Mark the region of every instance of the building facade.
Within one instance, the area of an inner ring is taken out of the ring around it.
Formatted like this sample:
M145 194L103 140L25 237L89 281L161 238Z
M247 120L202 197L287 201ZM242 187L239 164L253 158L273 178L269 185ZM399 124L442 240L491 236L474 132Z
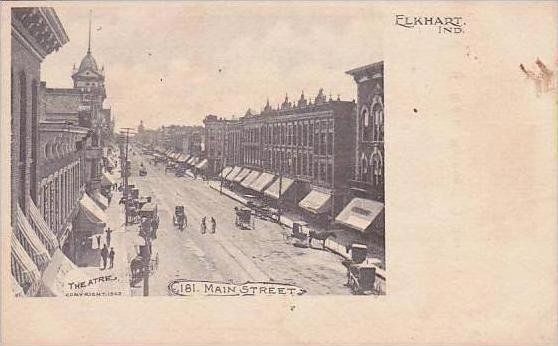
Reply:
M69 39L53 8L13 8L11 14L12 19L11 42L11 173L11 222L13 234L12 238L11 267L13 280L21 290L15 295L36 295L40 287L40 271L44 269L57 245L43 225L35 212L40 201L38 168L40 159L39 122L40 64L46 56L62 47Z
M352 181L352 190L355 195L369 198L383 202L384 197L384 107L383 62L379 62L351 70L346 73L352 76L357 84L357 94L356 139L354 179Z
M303 92L297 101L291 102L286 95L284 102L276 109L272 108L268 101L260 114L253 114L250 110L237 121L220 121L225 130L223 137L225 167L239 166L259 172L267 172L290 182L295 182L290 200L285 195L285 203L309 211L310 216L319 216L323 219L331 221L346 203L348 186L354 166L355 103L327 98L321 88L314 100L307 100ZM306 208L307 204L302 201L312 191L323 196L324 205L314 209Z

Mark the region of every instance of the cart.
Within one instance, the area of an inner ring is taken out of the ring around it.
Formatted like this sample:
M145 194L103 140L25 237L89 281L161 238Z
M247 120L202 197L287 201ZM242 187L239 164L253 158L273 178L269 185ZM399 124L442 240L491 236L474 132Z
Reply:
M151 224L151 229L150 234L153 239L156 239L156 233L158 228L159 222L159 218L157 210L157 205L153 203L147 203L139 210L138 215L140 219L147 219Z
M254 229L254 221L252 217L251 219L251 209L245 208L241 208L235 207L235 211L236 215L235 224L236 227L242 229Z
M179 228L182 231L187 224L187 218L184 210L184 206L182 205L180 206L176 206L175 208L175 212L173 216L173 224Z
M348 280L347 284L351 290L353 294L360 295L374 294L375 271L376 267L372 265L365 263L353 263L348 266L348 273L347 271Z

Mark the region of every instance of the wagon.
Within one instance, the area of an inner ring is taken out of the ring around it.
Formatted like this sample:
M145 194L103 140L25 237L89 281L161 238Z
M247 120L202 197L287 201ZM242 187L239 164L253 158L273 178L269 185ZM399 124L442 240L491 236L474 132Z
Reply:
M349 265L347 274L348 278L348 282L347 284L351 290L353 294L361 295L362 294L372 294L374 290L375 274L375 266L369 264L363 263L358 264L354 263Z
M254 221L251 216L252 211L250 210L252 209L245 208L241 208L235 207L236 218L235 219L235 225L237 228L244 229L253 229L254 227Z

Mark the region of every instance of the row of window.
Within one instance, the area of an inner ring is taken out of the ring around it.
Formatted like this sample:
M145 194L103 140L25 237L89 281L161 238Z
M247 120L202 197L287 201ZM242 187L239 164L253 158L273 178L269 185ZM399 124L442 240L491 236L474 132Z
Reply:
M302 176L329 185L333 185L333 165L331 160L327 160L323 161L316 156L311 154L303 153L296 155L290 152L266 150L261 151L256 149L249 149L244 151L243 163L247 165L254 166L270 170L277 173L281 172L286 175L295 176Z
M263 144L289 145L302 146L314 146L314 135L324 135L329 132L333 139L333 120L322 120L324 121L268 124L258 128L245 129L242 133L242 138L244 142Z
M80 194L80 188L83 184L83 180L80 163L76 162L53 177L42 182L40 187L39 204L44 218L52 230L59 231L61 226L65 224L67 218L71 213Z

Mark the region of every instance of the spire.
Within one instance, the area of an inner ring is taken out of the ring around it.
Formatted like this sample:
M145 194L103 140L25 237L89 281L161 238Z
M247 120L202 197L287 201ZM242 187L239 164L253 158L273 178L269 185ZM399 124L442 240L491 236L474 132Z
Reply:
M92 10L90 10L89 13L89 32L88 49L88 54L91 53L91 32Z

